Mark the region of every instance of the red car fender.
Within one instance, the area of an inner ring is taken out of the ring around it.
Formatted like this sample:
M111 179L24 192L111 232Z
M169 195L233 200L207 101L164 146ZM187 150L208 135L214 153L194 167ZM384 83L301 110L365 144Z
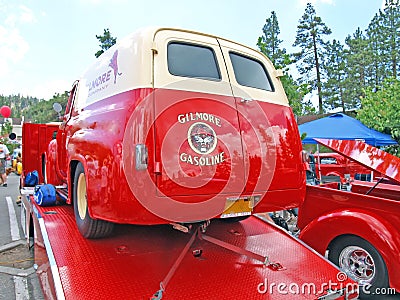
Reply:
M342 178L344 177L339 173L337 172L332 171L334 172L329 172L325 175L328 176L338 176Z
M78 163L82 163L86 177L88 174L88 167L86 159L81 155L77 154L74 154L68 162L69 167L67 171L67 177L72 179L68 181L68 187L69 195L67 201L68 205L73 203L72 199L73 197L73 185L75 174L76 167ZM91 199L92 195L87 192L87 202L89 203ZM88 205L89 215L91 212L91 208L89 204Z
M304 227L301 231L299 238L309 245L323 256L330 243L337 237L344 235L356 235L366 240L375 247L384 259L389 275L390 285L400 292L400 274L398 271L400 267L400 262L398 258L400 251L400 233L398 229L385 219L379 216L359 209L339 210L324 214L315 219Z

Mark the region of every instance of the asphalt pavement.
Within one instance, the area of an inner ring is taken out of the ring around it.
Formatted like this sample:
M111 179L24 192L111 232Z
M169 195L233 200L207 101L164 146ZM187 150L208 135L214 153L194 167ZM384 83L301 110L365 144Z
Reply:
M33 253L33 249L29 249L25 241L24 233L21 224L21 206L16 203L19 195L19 176L12 173L8 177L8 186L4 187L0 185L0 299L9 300L40 300L44 299L34 268Z

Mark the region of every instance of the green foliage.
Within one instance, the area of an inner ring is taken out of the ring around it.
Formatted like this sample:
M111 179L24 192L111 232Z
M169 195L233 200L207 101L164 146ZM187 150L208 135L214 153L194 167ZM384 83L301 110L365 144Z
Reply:
M13 128L11 122L10 122L7 120L6 122L2 124L1 129L1 136L7 136L11 133Z
M400 80L392 78L389 78L384 80L382 88L376 92L372 88L368 88L365 93L365 97L361 99L362 108L358 111L357 118L362 122L372 128L381 132L390 133L393 139L400 143ZM398 155L398 145L396 150Z
M380 38L380 45L382 45L381 49L381 53L383 57L383 61L387 66L388 73L390 77L396 78L399 71L400 55L398 50L400 47L400 0L385 0L385 8L383 12L379 11L379 20L382 25L382 33L376 36Z
M286 49L281 49L280 45L283 41L279 39L280 30L279 25L276 14L273 10L270 17L271 18L267 18L262 30L264 34L260 37L258 39L257 45L262 53L264 53L272 62L276 68L283 68L287 66L287 62L285 60L284 54L286 53Z
M359 106L360 98L365 96L364 91L367 86L369 77L368 72L368 66L370 66L372 59L368 40L359 27L352 36L348 36L345 41L348 48L345 51L346 66L347 72L344 84L346 88L346 94L347 98L345 101L349 103L353 103L355 106Z
M34 97L28 97L30 96L25 97L19 94L17 95L7 95L9 96L0 95L0 107L4 105L10 106L11 110L11 118L19 118L24 114L22 113L30 107L30 106L35 104L42 100L39 99Z
M96 59L108 49L110 48L116 43L117 39L117 38L112 37L110 32L108 28L106 29L104 29L103 35L96 35L96 37L99 41L101 50L99 50L95 53Z
M39 99L34 97L27 97L19 95L10 95L8 96L0 95L0 107L7 104L11 109L11 114L10 118L20 118L24 117L25 121L29 122L38 123L43 123L55 121L59 121L57 113L53 110L53 104L56 102L60 103L64 108L66 104L68 99L68 92L64 92L63 94L56 93L50 100ZM9 134L12 130L12 125L6 122L1 129L1 135L4 136Z
M282 42L279 38L280 30L276 14L273 10L270 17L266 19L266 22L262 29L263 35L258 38L257 45L262 53L264 53L272 62L274 64L275 68L284 70L284 75L280 78L288 99L289 103L292 108L295 115L303 115L303 105L302 100L304 96L303 91L298 85L292 76L288 75L288 67L292 62L290 58L290 55L286 54L286 50L279 47Z
M327 43L326 52L324 62L324 67L326 74L327 80L323 84L323 89L322 93L324 97L324 101L323 105L324 109L328 110L338 108L336 107L341 107L343 112L350 108L354 107L352 103L347 103L345 83L344 81L346 77L346 64L344 54L344 48L337 39L331 42Z
M46 101L40 101L29 108L24 114L26 119L30 120L34 123L44 123L56 121L60 121L57 112L53 108L54 103L59 103L65 108L68 101L68 92L64 92L63 94L55 94L50 100Z
M319 113L323 113L322 89L323 71L323 67L321 64L324 54L326 43L323 39L323 35L329 35L331 31L322 20L321 18L317 16L314 7L308 2L305 12L299 22L296 38L293 47L300 47L300 52L294 54L295 61L297 62L297 68L301 76L300 82L305 83L311 86L313 90L317 89L318 99L319 97Z

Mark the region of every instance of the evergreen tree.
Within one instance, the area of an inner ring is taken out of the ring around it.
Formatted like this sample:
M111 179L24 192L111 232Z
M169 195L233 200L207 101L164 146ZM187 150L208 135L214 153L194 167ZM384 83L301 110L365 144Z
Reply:
M365 89L367 88L369 79L371 76L368 70L370 67L372 62L371 53L368 41L359 27L352 36L348 36L345 41L348 48L346 51L346 55L347 75L344 83L346 90L347 101L355 107L359 106L360 98L365 96Z
M110 32L108 28L106 29L104 29L103 35L96 35L96 37L99 41L101 50L100 50L95 53L96 59L108 49L112 47L116 42L117 38L112 37Z
M336 40L333 40L332 43L327 43L326 51L327 50L324 61L324 68L326 72L327 80L323 84L324 89L323 93L324 99L324 107L328 110L340 107L344 113L346 109L353 108L353 103L346 101L346 92L344 84L344 80L346 76L345 66L346 66L345 58L344 53L344 46L340 44L340 42Z
M14 118L20 118L29 107L43 100L44 99L39 99L35 97L26 96L28 97L26 97L19 94L17 95L7 95L9 96L0 95L0 107L4 105L6 105L10 107L12 112L11 117Z
M323 35L328 35L332 32L322 21L320 17L317 16L314 7L309 3L308 3L303 16L299 21L296 38L293 46L302 48L300 52L294 54L295 59L297 62L297 67L299 72L302 77L302 82L309 84L312 88L317 90L319 105L319 113L323 113L322 85L323 71L321 64L321 60L324 54L324 49L326 45L323 39Z
M266 19L266 22L262 29L263 35L260 37L258 39L257 45L262 53L264 53L272 62L276 68L282 68L286 66L284 60L284 55L287 51L285 49L281 49L280 45L283 41L279 39L280 30L278 20L275 12L272 10L270 18Z
M295 115L299 115L303 114L302 98L304 97L303 90L299 89L298 85L293 77L288 74L288 68L291 63L290 56L286 54L286 50L280 46L282 42L279 38L280 30L278 20L275 12L273 10L270 17L266 19L266 22L262 29L263 35L258 38L257 45L262 53L264 53L272 62L277 69L283 69L284 75L280 78L291 107Z
M382 34L384 30L383 29L383 15L380 10L373 18L370 23L366 31L367 45L368 52L365 56L370 58L366 62L366 67L369 71L367 81L366 79L367 84L377 90L380 85L385 77L386 67L384 61L384 57L383 53L386 52L387 45L385 45L385 39Z
M383 38L386 46L386 50L383 54L387 63L388 72L389 76L387 77L392 77L396 79L399 71L400 55L398 50L400 47L400 0L386 0L383 14L380 13L382 20L383 30L381 35Z
M41 101L36 104L29 107L29 110L26 110L24 113L25 118L30 120L34 123L44 123L56 121L59 121L58 114L53 108L53 104L56 102L60 104L65 108L68 100L68 94L69 94L66 90L63 94L55 93L51 100L45 101Z

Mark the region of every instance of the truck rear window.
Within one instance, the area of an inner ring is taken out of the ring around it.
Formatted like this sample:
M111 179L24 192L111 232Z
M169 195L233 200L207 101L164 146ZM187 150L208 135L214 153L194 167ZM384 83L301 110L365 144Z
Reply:
M273 91L273 88L269 78L267 72L261 62L258 61L251 58L234 53L230 52L230 57L234 71L236 80L239 84L245 86L264 90L269 91Z
M219 70L214 51L208 47L184 43L173 42L168 44L168 70L172 75L205 79L220 80L221 76Z

